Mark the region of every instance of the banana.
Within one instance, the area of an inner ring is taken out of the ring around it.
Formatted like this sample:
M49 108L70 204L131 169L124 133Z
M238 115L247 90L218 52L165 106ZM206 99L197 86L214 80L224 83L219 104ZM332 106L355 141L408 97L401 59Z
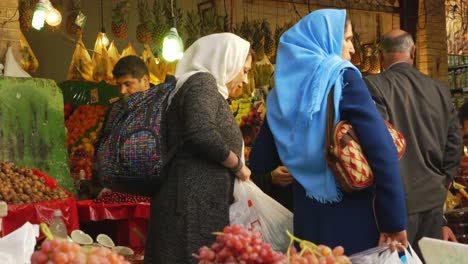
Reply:
M40 226L40 228L42 232L45 236L47 240L53 240L54 238L54 237L51 232L48 225L45 223L41 223Z

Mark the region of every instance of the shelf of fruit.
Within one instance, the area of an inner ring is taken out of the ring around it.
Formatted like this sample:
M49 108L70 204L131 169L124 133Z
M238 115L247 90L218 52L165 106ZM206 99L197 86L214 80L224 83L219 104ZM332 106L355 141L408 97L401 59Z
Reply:
M67 109L69 117L65 120L65 125L67 129L67 139L66 144L70 154L70 163L72 176L76 179L82 177L86 179L90 179L92 175L92 163L94 156L94 143L102 127L103 123L108 107L99 105L81 105L72 111Z

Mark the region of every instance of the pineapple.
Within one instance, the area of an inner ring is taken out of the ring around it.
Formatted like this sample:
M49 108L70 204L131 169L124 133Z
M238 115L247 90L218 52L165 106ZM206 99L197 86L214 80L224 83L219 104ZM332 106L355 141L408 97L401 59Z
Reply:
M381 73L380 72L381 68L381 64L378 52L379 48L379 46L378 44L374 44L372 53L370 57L370 66L368 72L368 73L373 74Z
M151 14L150 13L148 0L138 0L138 11L139 15L140 23L137 27L136 33L136 37L139 42L143 44L147 43L152 40L152 33L150 27L150 18Z
M126 17L128 13L129 6L129 2L127 0L123 0L123 1L118 2L116 6L113 8L112 13L112 25L111 23L112 32L115 36L116 37L120 39L124 39L128 38L128 22Z
M196 12L190 10L187 14L187 20L184 27L185 28L185 32L187 37L186 44L187 47L191 46L200 36L200 21L199 17Z
M351 62L357 67L361 65L362 61L362 49L360 39L360 35L356 32L353 30L353 44L355 51L355 52L351 57ZM352 28L354 29L354 27Z
M20 0L19 3L19 17L20 29L24 32L29 31L32 27L32 23L34 4L35 4L33 0Z
M72 5L72 10L71 8L70 13L67 17L66 22L66 29L69 34L75 36L81 36L82 32L83 31L81 27L75 23L75 20L80 12L81 8L81 0L73 0Z
M265 54L265 50L264 45L265 41L265 37L261 27L261 23L258 21L254 21L253 26L253 30L252 49L255 51L256 55L256 61L260 61L264 58Z
M363 48L365 52L364 51L364 55L362 63L359 68L362 73L365 73L369 71L371 64L370 58L372 55L372 49L369 45L365 45Z
M236 34L238 34L239 35L251 43L252 43L253 39L253 32L252 25L248 20L245 16L243 21L236 31L240 32Z

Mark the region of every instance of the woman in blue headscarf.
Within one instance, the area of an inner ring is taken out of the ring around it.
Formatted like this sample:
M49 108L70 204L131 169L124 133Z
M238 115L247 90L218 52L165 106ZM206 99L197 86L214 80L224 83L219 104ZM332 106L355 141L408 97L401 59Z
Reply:
M406 245L406 211L399 169L399 162L394 144L383 120L376 108L358 69L349 62L354 49L352 43L352 28L344 10L322 9L309 14L281 36L278 48L275 78L275 86L267 98L267 124L261 130L271 129L271 135L263 130L263 134L272 136L281 162L294 177L293 189L294 211L294 232L296 236L318 243L332 246L342 245L348 255L376 246L385 242L396 241ZM375 175L375 184L367 189L351 194L342 192L331 169L327 165L324 155L327 97L332 87L336 117L334 121L345 120L351 123L359 138L361 146ZM256 153L255 146L251 153L252 171L268 163L257 156L267 153ZM259 139L265 143L265 139Z

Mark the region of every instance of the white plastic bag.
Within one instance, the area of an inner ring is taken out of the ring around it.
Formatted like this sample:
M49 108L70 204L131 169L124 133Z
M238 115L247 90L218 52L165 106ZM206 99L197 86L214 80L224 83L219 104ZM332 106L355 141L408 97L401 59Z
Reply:
M407 251L405 248L405 257L400 258L398 252L396 251L391 252L388 246L382 246L373 248L351 255L350 259L353 264L422 264L422 262L409 244ZM402 259L407 259L403 262Z
M240 224L250 230L259 231L262 235L263 240L271 245L273 249L281 251L286 251L289 244L289 239L285 230L293 231L293 214L286 208L266 194L251 181L241 181L236 179L234 187L234 195L235 203L230 206L230 224Z
M29 264L36 244L36 239L39 235L39 226L26 222L24 225L13 232L0 239L0 263L5 264Z

